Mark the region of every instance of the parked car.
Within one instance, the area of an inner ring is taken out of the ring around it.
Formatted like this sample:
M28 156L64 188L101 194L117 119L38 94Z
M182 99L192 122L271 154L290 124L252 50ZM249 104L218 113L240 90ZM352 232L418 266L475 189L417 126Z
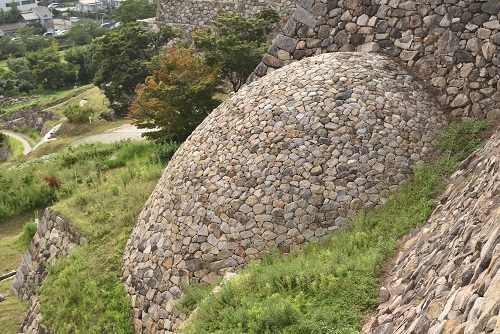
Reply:
M79 21L79 17L70 17L70 22L75 23L73 22L78 22Z
M49 37L53 36L53 33L51 32L45 32L43 35L43 36L48 37Z
M55 33L56 36L61 36L66 34L70 31L66 30L56 30Z
M59 4L57 3L52 3L48 5L47 8L58 8L59 6Z

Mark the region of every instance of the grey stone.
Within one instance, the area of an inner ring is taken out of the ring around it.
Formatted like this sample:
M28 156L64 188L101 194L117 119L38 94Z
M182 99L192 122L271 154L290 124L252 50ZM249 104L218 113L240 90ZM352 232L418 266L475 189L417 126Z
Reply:
M317 21L314 15L310 12L300 6L299 5L293 15L293 18L299 22L304 24L311 28L315 27L317 23Z

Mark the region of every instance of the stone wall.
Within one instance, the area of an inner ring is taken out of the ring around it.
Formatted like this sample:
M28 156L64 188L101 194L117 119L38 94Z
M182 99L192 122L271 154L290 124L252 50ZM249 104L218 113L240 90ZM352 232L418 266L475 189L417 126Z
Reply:
M53 266L60 257L66 257L79 246L84 244L85 240L76 229L58 214L47 207L44 213L39 224L37 231L23 260L21 265L17 271L12 284L19 298L25 302L30 304L30 310L22 326L18 333L48 333L47 329L40 322L41 316L39 302L34 290L40 286L47 275L47 265Z
M334 53L303 59L279 70L243 88L211 113L174 155L136 223L124 253L123 274L127 291L131 297L136 330L140 333L171 333L186 316L176 311L175 302L181 297L183 284L214 281L219 274L239 268L273 248L288 252L309 240L318 240L346 223L359 210L385 202L391 190L402 182L414 164L422 160L430 150L436 136L447 122L445 113L420 84L394 63L382 55L348 53Z
M156 21L162 24L166 23L175 27L181 28L182 32L191 32L202 27L210 25L211 18L215 16L220 12L238 12L242 13L246 16L250 16L265 8L272 8L276 10L285 21L289 18L291 14L296 7L296 0L280 0L276 1L262 0L229 0L225 1L209 0L166 0L158 2Z
M500 147L500 127L485 147L472 155L461 164L460 170L453 175L449 186L427 224L407 240L399 254L380 295L382 304L378 308L376 313L364 328L364 333L459 333L464 334L487 333L500 333Z
M322 53L342 51L379 52L395 58L412 70L416 76L429 82L438 92L440 102L452 107L452 115L459 117L490 118L500 118L500 85L499 81L500 49L500 0L426 0L416 1L394 0L302 0L290 19L276 38L253 75L249 78L249 82L293 61Z

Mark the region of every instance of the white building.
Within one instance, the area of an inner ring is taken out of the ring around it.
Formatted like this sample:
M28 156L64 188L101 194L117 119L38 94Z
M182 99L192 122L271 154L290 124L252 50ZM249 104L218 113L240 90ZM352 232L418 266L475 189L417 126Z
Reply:
M15 3L20 11L26 11L38 6L38 1L36 0L0 0L0 9L3 9L5 12L10 10L13 3Z
M103 5L101 1L97 0L79 0L75 5L75 10L78 12L84 12L95 13L98 9L103 7Z

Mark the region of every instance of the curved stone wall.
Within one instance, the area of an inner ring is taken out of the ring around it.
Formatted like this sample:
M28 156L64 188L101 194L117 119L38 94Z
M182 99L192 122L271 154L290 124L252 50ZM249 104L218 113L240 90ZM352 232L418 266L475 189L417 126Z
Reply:
M175 309L175 301L181 297L183 283L211 282L221 273L239 268L275 246L286 252L310 239L316 240L343 225L357 210L384 202L390 190L402 181L412 165L421 160L430 149L432 141L446 122L443 110L417 81L384 56L366 53L334 53L305 59L287 66L244 88L213 111L178 150L171 161L137 221L125 250L123 275L128 292L131 296L136 329L145 333L168 333L176 328L184 316Z
M484 148L476 152L463 162L459 171L452 176L450 185L426 225L412 236L408 238L399 254L380 295L381 303L372 319L364 328L364 333L495 333L500 333L500 133L500 127Z
M500 88L499 77L500 55L500 0L426 0L416 1L394 0L302 0L290 19L277 37L260 64L249 79L249 82L289 63L303 58L328 52L349 51L380 52L397 59L407 66L419 77L428 81L440 93L439 101L451 107L453 116L496 119L500 117Z

